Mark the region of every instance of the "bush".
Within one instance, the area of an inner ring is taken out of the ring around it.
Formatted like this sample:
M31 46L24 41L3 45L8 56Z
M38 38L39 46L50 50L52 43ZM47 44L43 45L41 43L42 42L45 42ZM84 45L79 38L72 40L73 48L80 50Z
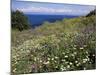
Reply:
M17 30L21 31L25 29L28 29L29 27L29 25L27 17L21 12L17 10L18 11L12 11L11 15L11 19L12 25L11 25L13 29L17 29Z
M88 17L94 15L96 15L96 9L92 11L88 14L85 16Z

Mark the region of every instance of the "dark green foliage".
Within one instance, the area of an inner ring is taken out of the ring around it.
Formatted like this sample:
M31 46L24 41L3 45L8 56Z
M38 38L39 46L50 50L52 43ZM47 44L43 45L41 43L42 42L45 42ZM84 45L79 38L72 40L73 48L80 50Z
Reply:
M94 15L96 15L96 9L92 11L88 14L85 16L88 17Z
M14 29L18 29L17 30L21 31L25 29L28 29L29 27L29 25L27 17L21 12L17 10L18 11L12 11L11 15L11 19L12 25L10 26Z

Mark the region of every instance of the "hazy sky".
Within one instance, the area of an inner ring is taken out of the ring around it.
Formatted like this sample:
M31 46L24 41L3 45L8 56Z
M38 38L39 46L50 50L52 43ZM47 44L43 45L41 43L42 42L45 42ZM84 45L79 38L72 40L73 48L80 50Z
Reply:
M63 15L67 14L65 15L85 15L89 13L90 11L95 9L95 6L91 5L83 5L69 4L61 4L47 3L32 2L28 2L20 1L12 0L12 10L19 10L25 13L26 14L54 14L58 15L58 14Z

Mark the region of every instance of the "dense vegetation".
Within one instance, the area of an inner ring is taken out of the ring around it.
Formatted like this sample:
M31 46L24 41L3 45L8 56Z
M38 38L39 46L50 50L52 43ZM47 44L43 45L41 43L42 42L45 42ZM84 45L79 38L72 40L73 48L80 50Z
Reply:
M96 15L96 9L90 12L90 13L85 16L87 17L92 15Z
M12 30L12 48L11 46L12 52L12 63L11 65L12 69L12 73L16 74L23 73L23 74L28 73L46 72L69 71L78 70L82 70L95 69L95 64L96 64L95 60L96 40L96 32L95 28L96 26L95 15L91 15L91 16L75 18L73 19L63 19L62 21L58 21L54 23L45 22L44 24L38 27L37 27L33 30L34 29L25 30L21 32L16 30Z
M10 26L14 29L21 31L29 28L29 25L27 17L22 13L24 12L21 12L17 10L18 11L12 11L11 15L11 19L12 25Z

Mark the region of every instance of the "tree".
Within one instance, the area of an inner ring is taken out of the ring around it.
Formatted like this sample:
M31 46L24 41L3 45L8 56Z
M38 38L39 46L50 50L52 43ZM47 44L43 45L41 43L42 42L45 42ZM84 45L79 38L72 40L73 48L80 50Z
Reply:
M88 14L85 16L88 17L94 15L96 15L96 9L92 11Z
M20 31L24 30L29 28L28 18L23 14L24 13L17 10L16 11L12 11L11 16L11 23L12 21L11 27L14 29L16 29Z

